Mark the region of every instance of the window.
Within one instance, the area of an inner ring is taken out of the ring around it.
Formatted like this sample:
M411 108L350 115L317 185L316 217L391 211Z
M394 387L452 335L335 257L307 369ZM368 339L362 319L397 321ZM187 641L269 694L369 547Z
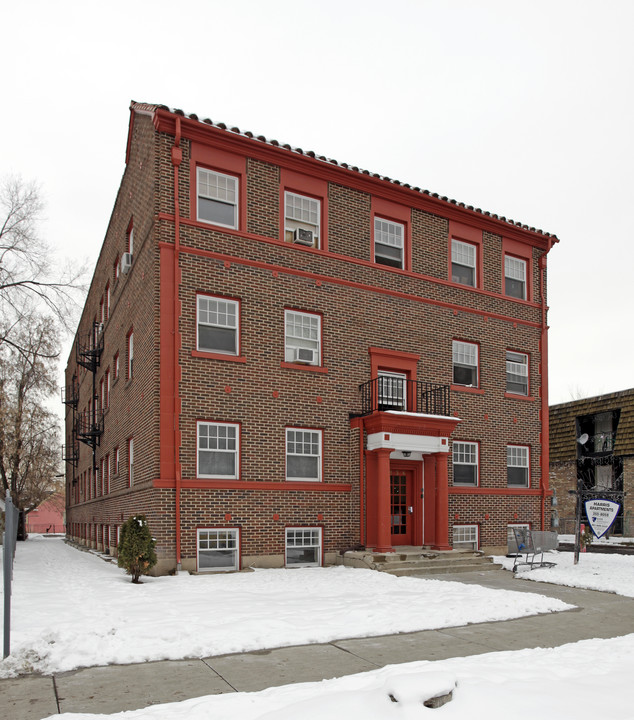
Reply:
M119 460L120 456L119 453L119 449L117 446L114 450L113 460L114 464L113 473L116 477L119 473Z
M131 437L128 441L128 453L129 475L129 486L132 487L134 480L134 451L133 440Z
M399 268L404 268L404 225L386 220L375 216L374 223L374 261L377 263Z
M317 315L287 310L285 310L285 358L286 362L306 363L312 365L320 365L321 361L320 354L320 341L321 329L320 325L321 317Z
M105 458L104 466L103 471L103 482L104 486L103 489L104 494L110 494L110 456L108 453Z
M238 178L216 172L198 167L197 172L197 220L236 229L238 225Z
M453 549L467 549L478 550L478 525L453 525Z
M115 283L118 279L120 274L120 257L117 253L113 266L113 269Z
M321 431L287 428L286 433L286 479L290 481L319 481L321 474Z
M378 371L378 409L382 411L392 410L401 411L406 411L407 407L406 396L406 384L407 376L402 373L398 373Z
M318 248L320 235L320 200L289 192L285 192L285 240L289 242Z
M454 485L477 486L478 482L478 467L479 463L478 452L478 444L471 442L461 442L453 441L453 481Z
M453 359L453 383L470 387L478 387L478 347L476 344L459 341L453 341L453 347L452 351Z
M528 395L528 355L510 351L506 351L506 392L523 395Z
M451 245L451 278L453 282L474 287L476 286L476 246L452 238Z
M527 296L526 293L526 261L506 255L505 258L505 294L508 296L525 300Z
M290 567L321 566L321 528L287 528L285 545L286 549L286 566Z
M134 344L134 340L133 333L134 332L130 331L127 338L127 375L127 379L131 379L133 376L133 366Z
M107 369L104 376L100 382L100 394L101 408L105 410L109 407L110 378L110 371L111 370Z
M119 353L117 352L114 357L113 363L114 369L114 379L117 380L119 376Z
M110 282L108 282L106 286L105 293L105 304L104 306L105 316L104 320L107 321L110 315Z
M507 483L509 487L529 487L529 448L524 446L507 445Z
M126 244L127 246L127 252L133 255L134 251L134 228L131 222L127 232Z
M234 355L238 354L239 303L236 301L202 295L198 295L197 300L197 349L201 351L222 353Z
M238 455L239 445L239 426L234 424L227 424L198 422L198 477L233 479L238 479L239 461Z
M197 548L198 572L210 572L233 571L239 569L239 529L197 529Z

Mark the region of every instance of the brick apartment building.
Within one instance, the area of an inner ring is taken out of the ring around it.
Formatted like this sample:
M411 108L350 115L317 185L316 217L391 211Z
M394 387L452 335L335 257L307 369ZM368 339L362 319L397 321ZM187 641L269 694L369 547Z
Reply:
M132 513L145 513L157 542L158 570L229 570L249 566L315 565L334 562L341 551L360 546L386 551L399 546L505 548L509 525L549 528L546 255L557 238L541 231L325 157L161 106L132 102L125 170L66 371L67 533L77 541L113 552L120 524Z
M575 530L576 498L570 491L593 492L621 503L621 508L609 533L629 536L634 534L633 500L634 496L634 389L612 393L550 406L550 483L558 498L559 532L563 534L573 534ZM581 520L587 524L584 506Z

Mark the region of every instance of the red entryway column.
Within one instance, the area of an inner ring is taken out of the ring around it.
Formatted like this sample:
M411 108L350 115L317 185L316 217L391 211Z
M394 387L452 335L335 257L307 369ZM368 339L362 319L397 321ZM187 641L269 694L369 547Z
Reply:
M391 513L390 468L390 459L391 449L387 448L382 448L375 450L377 461L377 544L373 551L378 552L394 552L391 542Z
M448 489L448 455L445 453L436 453L436 501L435 505L436 513L436 543L435 547L440 550L451 550L452 548L449 543Z

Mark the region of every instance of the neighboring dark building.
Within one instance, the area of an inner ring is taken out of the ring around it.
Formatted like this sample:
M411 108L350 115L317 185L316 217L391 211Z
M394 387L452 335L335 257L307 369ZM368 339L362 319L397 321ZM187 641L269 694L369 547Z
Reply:
M527 524L536 529L549 528L546 257L556 238L539 230L300 149L161 106L132 103L124 173L66 371L67 534L81 543L114 552L119 525L132 513L145 513L157 542L158 573L180 568L200 571L237 569L244 566L316 565L335 562L341 551L360 545L388 552L397 546L505 549L509 525Z
M575 510L575 495L568 491L576 490L578 481L582 489L591 490L621 491L625 492L624 503L609 534L634 534L634 524L632 516L632 504L634 500L634 389L623 391L550 406L550 487L557 492L560 522L559 533L570 534L574 533ZM588 522L584 513L583 520Z

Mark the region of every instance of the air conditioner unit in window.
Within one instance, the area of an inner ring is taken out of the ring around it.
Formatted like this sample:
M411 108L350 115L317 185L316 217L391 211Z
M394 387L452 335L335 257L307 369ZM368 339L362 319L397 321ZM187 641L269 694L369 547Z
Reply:
M124 253L121 258L120 268L122 274L127 274L132 266L133 260L133 255L130 253Z
M294 355L295 361L300 362L304 362L312 364L316 363L317 359L317 351L313 349L303 348L295 348Z
M294 232L293 241L296 244L300 244L308 246L312 246L314 243L314 235L313 231L301 228L297 228Z

